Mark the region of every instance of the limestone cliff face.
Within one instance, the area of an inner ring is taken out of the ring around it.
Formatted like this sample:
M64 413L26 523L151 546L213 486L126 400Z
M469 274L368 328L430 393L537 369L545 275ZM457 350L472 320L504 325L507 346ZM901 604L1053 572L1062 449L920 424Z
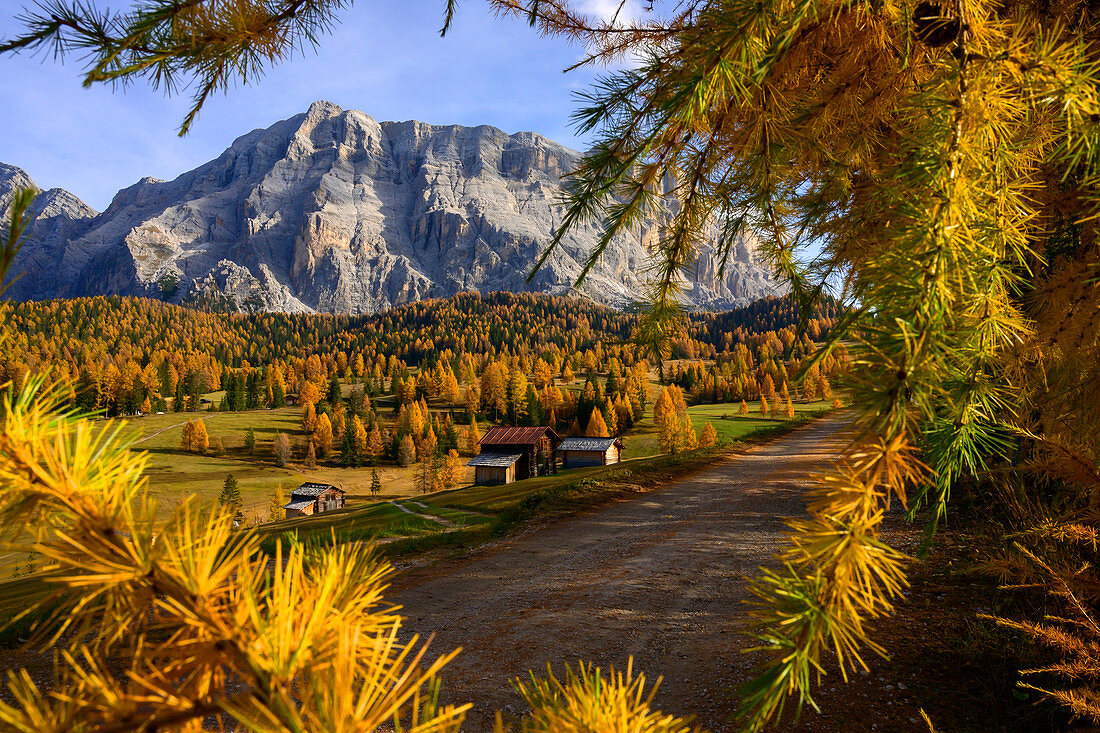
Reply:
M179 280L171 299L181 300L193 294L221 294L241 308L297 312L368 313L415 300L473 290L564 292L570 290L598 236L595 226L572 231L529 285L524 280L561 219L560 177L572 167L579 154L532 133L507 134L492 127L435 126L417 122L378 122L363 113L318 101L305 113L242 137L216 159L169 182L147 179L119 192L107 210L99 215L66 191L52 190L37 199L30 238L14 267L27 273L8 294L20 300L108 293L162 296L162 283ZM730 308L777 291L773 280L755 261L754 242L749 235L735 249L722 278L708 249L685 289L691 306ZM615 307L639 299L659 223L655 222L612 243L581 289L583 295ZM8 207L12 189L33 184L21 169L0 165L0 211Z

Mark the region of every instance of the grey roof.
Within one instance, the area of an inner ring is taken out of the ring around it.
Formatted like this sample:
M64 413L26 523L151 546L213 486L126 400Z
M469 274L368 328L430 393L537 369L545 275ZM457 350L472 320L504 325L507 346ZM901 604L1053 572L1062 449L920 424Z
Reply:
M613 445L619 442L619 438L609 437L586 437L577 436L573 437L565 437L558 447L558 451L605 451Z
M521 454L482 453L474 458L466 464L467 466L482 467L508 467L512 465L521 458Z
M297 501L293 501L285 505L283 508L286 509L300 510L313 505L315 500L311 500Z
M319 497L326 491L330 489L334 489L343 493L341 489L330 484L326 484L311 482L307 482L292 491L292 496L304 496Z

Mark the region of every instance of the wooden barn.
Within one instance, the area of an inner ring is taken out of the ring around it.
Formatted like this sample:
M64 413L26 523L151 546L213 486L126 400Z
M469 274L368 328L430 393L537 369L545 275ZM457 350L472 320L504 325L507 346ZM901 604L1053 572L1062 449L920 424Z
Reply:
M309 516L327 511L343 508L345 504L345 491L331 484L308 482L301 485L292 492L290 502L284 506L286 518Z
M558 446L558 450L561 456L563 468L573 468L590 466L611 465L622 461L623 442L620 438L610 437L579 437L565 437Z
M475 483L481 485L493 485L510 483L522 479L554 473L557 469L557 446L561 439L550 427L493 427L479 441L481 452L466 465L475 467Z

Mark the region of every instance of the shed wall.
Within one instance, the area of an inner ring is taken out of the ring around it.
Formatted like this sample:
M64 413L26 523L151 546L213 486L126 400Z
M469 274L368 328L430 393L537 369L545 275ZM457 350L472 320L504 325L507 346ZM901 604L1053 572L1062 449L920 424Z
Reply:
M571 450L562 452L564 466L570 468L597 466L604 465L606 456L602 451L583 451Z
M511 483L515 481L515 463L511 466L507 467L475 466L475 483L479 485L498 485Z

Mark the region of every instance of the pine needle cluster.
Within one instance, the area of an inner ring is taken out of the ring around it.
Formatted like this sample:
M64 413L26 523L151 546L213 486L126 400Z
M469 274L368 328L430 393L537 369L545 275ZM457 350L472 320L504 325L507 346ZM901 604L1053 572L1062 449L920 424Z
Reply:
M155 507L144 488L145 456L130 454L114 426L98 429L90 422L57 411L57 392L34 378L19 393L6 393L6 418L0 430L0 538L6 550L34 553L45 560L54 592L40 608L55 608L39 625L32 643L59 650L53 690L39 689L24 671L11 677L0 711L0 722L13 730L76 730L198 729L206 716L218 716L256 730L368 730L387 723L427 730L457 730L466 708L433 705L438 673L454 653L427 663L422 642L400 639L401 619L380 601L389 567L361 545L344 545L319 551L296 544L269 557L259 551L259 538L251 531L234 531L234 511L203 511L194 499L182 501L164 523L154 523Z

